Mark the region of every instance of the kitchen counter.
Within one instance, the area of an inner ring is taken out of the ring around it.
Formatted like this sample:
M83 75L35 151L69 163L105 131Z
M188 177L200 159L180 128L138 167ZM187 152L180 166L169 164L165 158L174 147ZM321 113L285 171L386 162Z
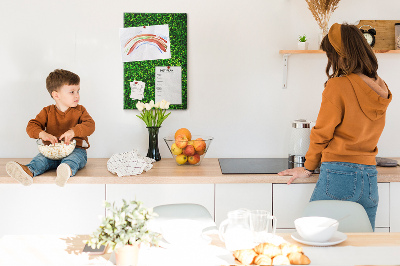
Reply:
M86 166L78 172L76 176L70 178L67 184L212 184L235 183L286 183L290 177L286 176L279 176L275 174L222 174L219 165L218 159L214 158L205 158L200 166L189 166L191 165L178 166L172 158L164 158L160 161L153 164L153 168L149 171L137 176L119 177L109 172L106 165L109 158L89 158ZM378 167L378 182L382 183L389 182L400 182L400 166L396 167ZM18 161L19 163L26 164L31 160L27 158L21 159L0 158L0 184L13 184L17 182L6 173L5 164L9 161ZM39 176L34 178L34 184L53 184L56 174L55 170L51 170ZM294 183L316 183L319 175L314 175L308 178L302 178L296 179ZM393 159L400 160L400 158L394 158Z

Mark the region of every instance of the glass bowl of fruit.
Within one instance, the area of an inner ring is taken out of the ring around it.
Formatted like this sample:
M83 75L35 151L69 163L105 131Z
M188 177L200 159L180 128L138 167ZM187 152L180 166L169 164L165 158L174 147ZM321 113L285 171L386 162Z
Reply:
M173 157L178 165L200 165L202 160L205 156L213 138L209 136L198 136L196 135L192 136L188 136L184 134L177 134L179 135L166 137L164 139Z

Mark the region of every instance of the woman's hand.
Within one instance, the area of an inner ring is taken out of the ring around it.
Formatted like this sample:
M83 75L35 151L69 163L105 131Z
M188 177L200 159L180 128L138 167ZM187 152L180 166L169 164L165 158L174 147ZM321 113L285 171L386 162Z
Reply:
M312 172L311 172L307 170L306 171L304 167L295 167L297 168L289 169L285 170L278 173L278 175L283 176L292 176L287 183L289 186L295 179L300 178L305 178L311 176Z
M54 136L44 131L41 131L39 134L39 138L43 140L44 141L48 141L52 143L50 144L54 144L53 145L58 142L57 138Z
M75 135L73 130L71 129L70 129L60 136L59 140L63 139L64 137L64 143L67 145L69 145L71 140Z

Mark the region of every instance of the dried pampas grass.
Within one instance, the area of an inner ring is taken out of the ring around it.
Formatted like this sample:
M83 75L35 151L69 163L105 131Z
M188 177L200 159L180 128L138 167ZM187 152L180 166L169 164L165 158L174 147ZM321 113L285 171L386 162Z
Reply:
M338 6L338 4L340 0L305 0L307 3L312 14L319 26L323 31L324 35L328 33L328 23L331 16L334 11Z

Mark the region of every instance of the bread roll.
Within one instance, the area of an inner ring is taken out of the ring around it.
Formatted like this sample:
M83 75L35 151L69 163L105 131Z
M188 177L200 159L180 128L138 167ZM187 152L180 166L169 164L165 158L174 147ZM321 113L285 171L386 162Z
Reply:
M271 265L272 261L271 258L266 255L261 254L256 257L255 256L254 263L257 265Z
M310 264L311 261L310 260L307 256L302 253L298 252L293 252L295 253L290 253L288 256L288 258L291 264L296 265L306 265Z
M289 253L300 252L300 253L303 252L303 251L302 247L298 246L294 244L288 243L283 243L279 245L279 246L281 250L283 256L284 254L286 257Z
M257 254L261 254L266 255L272 258L278 255L281 255L281 249L277 246L273 244L269 243L261 243L254 248L254 250Z
M275 256L272 260L272 265L290 265L290 262L287 256L283 255L279 255Z
M243 264L248 265L252 264L254 260L254 259L257 255L255 251L252 249L245 249L243 250L237 250L233 252L234 257L240 262Z

